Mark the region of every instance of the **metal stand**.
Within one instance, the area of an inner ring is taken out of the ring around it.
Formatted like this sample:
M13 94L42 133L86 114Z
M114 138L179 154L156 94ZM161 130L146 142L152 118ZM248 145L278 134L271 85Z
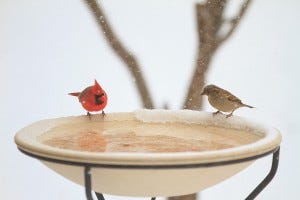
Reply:
M273 156L271 169L268 174L258 186L247 196L246 200L251 200L255 199L258 194L269 184L275 175L276 174L279 162L279 158L280 148L279 146L273 153ZM91 179L91 175L90 171L91 167L88 165L86 165L84 169L85 183L85 188L87 200L93 200L92 196ZM96 195L98 200L105 200L105 199L101 193L99 193L95 192ZM152 197L151 200L155 200L156 198L157 197Z
M269 184L275 175L277 171L279 162L280 147L278 147L278 149L273 153L272 164L271 169L268 174L258 186L250 193L246 199L246 200L250 200L255 199L256 196Z
M21 152L31 157L50 162L58 163L67 165L80 166L84 166L84 177L85 191L87 200L93 200L92 193L92 185L91 168L98 168L96 167L105 168L115 168L138 169L168 169L189 168L206 167L210 167L234 164L245 162L257 159L268 155L273 154L272 164L271 169L268 174L258 185L246 198L246 200L251 200L255 199L258 194L269 184L275 175L277 171L279 160L279 156L280 148L279 146L268 152L250 157L233 160L208 163L189 164L183 165L172 165L168 166L156 165L117 165L97 164L93 164L81 163L69 161L55 159L41 156L31 153L21 149L19 149ZM96 196L98 200L105 200L102 194L95 192ZM157 198L152 196L151 200L155 200Z

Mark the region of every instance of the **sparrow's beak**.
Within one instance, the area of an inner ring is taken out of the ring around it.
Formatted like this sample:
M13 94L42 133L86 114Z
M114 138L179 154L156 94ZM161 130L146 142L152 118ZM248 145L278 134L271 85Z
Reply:
M201 95L205 95L204 91L202 91Z

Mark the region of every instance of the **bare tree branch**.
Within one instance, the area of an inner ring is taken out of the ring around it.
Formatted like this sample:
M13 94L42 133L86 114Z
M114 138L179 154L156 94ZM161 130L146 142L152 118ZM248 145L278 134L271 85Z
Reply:
M231 36L238 26L240 21L244 15L251 1L252 0L245 0L240 9L237 16L232 20L232 24L229 30L225 35L220 38L218 34L222 27L224 20L223 15L227 1L225 0L208 0L202 4L196 4L196 10L197 28L199 41L198 48L198 52L195 66L192 79L189 86L188 92L186 96L183 108L196 110L202 108L202 99L201 95L200 95L205 83L205 75L209 69L209 65L212 58L215 52L221 45L225 41Z
M202 98L200 94L205 83L205 75L208 69L209 64L212 57L214 53L218 46L216 40L216 35L222 24L222 17L224 8L226 4L226 0L209 0L204 4L198 3L195 8L196 8L197 29L199 41L197 57L192 79L189 86L188 92L186 96L183 108L188 109L197 110L202 107Z
M154 107L153 104L151 97L141 70L139 65L136 59L133 54L128 51L121 42L116 35L108 22L102 9L100 5L97 1L98 0L84 0L88 6L96 21L99 26L102 30L106 39L111 47L126 65L129 71L134 79L144 108L148 108L150 109Z
M243 17L246 11L249 6L249 5L251 2L251 0L245 0L245 2L243 2L238 13L231 21L231 26L227 33L225 35L218 39L217 43L220 44L222 43L230 37L234 32L239 24L239 23Z

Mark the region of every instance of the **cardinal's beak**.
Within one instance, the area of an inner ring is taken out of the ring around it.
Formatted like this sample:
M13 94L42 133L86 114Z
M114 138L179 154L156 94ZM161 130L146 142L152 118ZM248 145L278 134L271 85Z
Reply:
M94 86L96 86L100 87L100 86L96 79L94 81Z

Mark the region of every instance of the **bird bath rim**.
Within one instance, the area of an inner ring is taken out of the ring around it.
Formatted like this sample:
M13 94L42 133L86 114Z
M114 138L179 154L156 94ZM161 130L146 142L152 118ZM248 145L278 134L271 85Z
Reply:
M64 161L72 162L80 164L105 165L129 166L179 166L212 163L229 163L236 160L246 160L260 155L262 156L271 152L278 147L281 141L281 136L278 130L264 125L255 121L236 116L227 118L223 115L214 116L210 113L197 111L185 110L174 111L166 110L139 110L134 112L112 113L107 114L105 120L109 120L117 116L118 120L131 119L139 120L146 123L157 122L165 123L168 122L180 122L192 124L200 124L204 126L215 126L224 128L239 129L246 130L255 134L263 134L262 138L255 142L241 146L218 150L195 152L156 153L128 152L87 152L56 148L40 143L36 138L42 133L58 125L71 122L74 123L85 122L88 120L86 116L68 117L54 119L44 120L35 123L20 130L15 137L15 141L19 149L27 153L40 157ZM102 116L93 116L93 121L102 120Z

